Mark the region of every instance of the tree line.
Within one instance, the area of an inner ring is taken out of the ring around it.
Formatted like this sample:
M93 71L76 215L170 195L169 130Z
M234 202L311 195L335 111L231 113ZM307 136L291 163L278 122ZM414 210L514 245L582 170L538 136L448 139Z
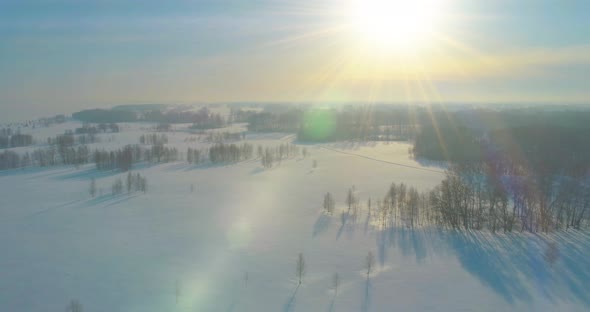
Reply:
M89 123L109 123L132 122L142 121L159 123L164 124L187 123L192 123L192 129L207 129L224 127L227 124L225 118L219 114L213 113L205 107L195 112L180 109L176 109L165 111L158 109L153 109L142 112L138 111L133 111L122 109L95 109L85 110L72 114L72 118Z
M91 150L85 145L75 146L71 136L59 136L60 139L52 141L54 144L46 148L40 148L21 154L8 150L0 153L0 170L21 168L37 166L42 167L62 165L73 165L80 166L91 162L95 164L97 169L102 171L109 170L130 171L134 164L142 162L155 163L164 163L173 162L184 159L190 164L202 164L208 161L214 164L234 163L254 158L255 146L249 143L235 144L218 143L203 149L187 148L186 158L179 153L178 149L161 144L159 136L158 143L145 147L138 144L125 146L121 148L112 150L97 149ZM269 168L285 159L300 155L300 148L292 144L282 144L274 147L264 147L259 145L256 150L256 156L262 159L262 164L265 168ZM307 150L303 148L303 153L307 155Z
M34 141L32 136L28 134L14 133L13 134L9 127L8 129L2 129L2 133L4 133L0 135L0 148L22 147L32 145Z
M590 186L587 181L569 177L563 177L559 180L536 179L531 177L503 177L486 164L474 164L467 166L455 166L447 171L445 179L432 190L421 192L414 188L403 183L390 185L385 195L373 203L369 197L366 206L369 217L382 228L401 226L412 228L419 226L437 226L459 230L483 230L509 232L515 231L546 232L570 228L579 229L590 226ZM342 211L343 223L347 220L356 220L360 201L353 187L348 190L344 201L346 210ZM326 214L334 214L335 201L333 195L329 192L324 195L322 206Z

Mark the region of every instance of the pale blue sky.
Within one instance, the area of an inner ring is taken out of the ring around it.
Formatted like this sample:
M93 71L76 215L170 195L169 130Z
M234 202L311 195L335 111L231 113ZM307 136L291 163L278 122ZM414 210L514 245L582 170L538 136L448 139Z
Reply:
M90 107L135 103L174 103L244 101L342 101L369 100L392 101L492 101L586 102L590 94L590 1L508 0L448 0L453 9L440 31L458 45L442 44L434 48L439 52L421 55L426 75L407 79L413 85L423 78L431 91L418 95L415 87L391 72L373 77L363 70L349 71L351 55L356 48L343 38L348 34L325 32L340 23L338 12L346 1L326 0L163 1L149 0L100 0L94 1L60 0L0 0L0 106L2 118L28 118L33 113L40 115L56 112L69 112Z

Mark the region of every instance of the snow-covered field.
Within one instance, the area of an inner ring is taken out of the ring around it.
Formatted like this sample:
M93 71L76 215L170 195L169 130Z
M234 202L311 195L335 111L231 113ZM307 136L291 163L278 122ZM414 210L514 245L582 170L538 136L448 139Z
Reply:
M338 210L343 210L346 190L354 184L363 205L369 197L382 198L391 182L403 182L422 190L430 189L441 181L444 168L424 165L409 158L407 143L373 144L335 143L322 145L306 145L311 155L283 161L280 166L265 170L258 159L225 166L192 166L183 162L137 167L133 171L148 177L148 192L110 196L111 182L125 173L97 172L93 166L0 171L0 311L63 311L71 299L80 300L86 312L121 311L129 312L172 311L585 311L590 309L590 234L571 231L548 235L518 234L461 233L432 229L409 230L401 228L384 231L374 227L365 210L355 222L342 226L338 212L332 217L322 214L322 197L328 190L334 194ZM118 146L137 143L145 124L123 125L121 134L105 134L100 146ZM255 144L274 145L292 141L295 137L285 134L248 134L247 141ZM306 258L306 274L299 288L295 273L295 261L300 251ZM170 145L186 151L185 138L192 134L180 131L168 134ZM365 258L369 250L376 255L376 267L368 280L365 272ZM88 192L89 180L94 177L102 194L92 199ZM67 124L34 131L50 136L63 132ZM332 275L337 272L342 280L337 293L332 289ZM318 168L312 168L312 161L317 160Z

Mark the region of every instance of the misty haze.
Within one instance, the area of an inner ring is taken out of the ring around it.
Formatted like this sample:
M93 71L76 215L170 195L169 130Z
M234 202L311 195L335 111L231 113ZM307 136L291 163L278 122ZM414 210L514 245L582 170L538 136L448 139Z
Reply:
M303 311L589 311L590 298L590 2L535 0L305 0L219 1L94 0L0 0L0 215L0 312Z

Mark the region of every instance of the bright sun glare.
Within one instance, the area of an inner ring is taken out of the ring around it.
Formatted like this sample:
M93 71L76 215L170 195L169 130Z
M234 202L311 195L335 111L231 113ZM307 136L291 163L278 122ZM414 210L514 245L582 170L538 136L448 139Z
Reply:
M353 29L364 40L370 45L388 50L392 49L400 51L414 51L431 39L435 28L439 25L444 9L443 0L353 0L349 10L350 21Z

